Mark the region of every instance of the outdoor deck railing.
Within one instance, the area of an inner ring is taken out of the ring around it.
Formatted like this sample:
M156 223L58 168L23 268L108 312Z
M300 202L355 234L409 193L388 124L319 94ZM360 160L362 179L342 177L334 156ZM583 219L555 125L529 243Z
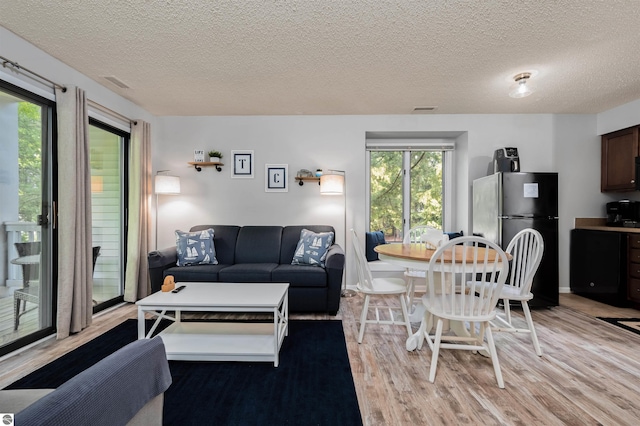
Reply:
M41 241L41 228L38 224L30 222L4 222L4 229L6 234L7 250L7 258L3 261L7 268L7 277L6 286L13 286L22 287L22 268L18 265L11 264L11 260L19 257L14 243L21 242L26 242Z

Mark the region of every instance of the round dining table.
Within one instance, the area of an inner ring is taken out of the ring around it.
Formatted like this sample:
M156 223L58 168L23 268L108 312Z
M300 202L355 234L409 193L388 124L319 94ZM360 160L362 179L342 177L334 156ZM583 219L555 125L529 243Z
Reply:
M379 259L405 268L424 271L427 272L429 268L429 263L436 249L428 248L427 244L417 243L391 243L376 246L373 250L378 253ZM473 263L474 259L474 252L470 250L465 250L460 246L454 246L454 249L445 251L443 259L445 265L452 265L454 258L456 264ZM488 252L488 261L494 261L497 254L496 251L490 248L479 248L478 253L478 258L484 258L486 250ZM511 259L508 253L506 258ZM411 301L413 294L409 295Z
M437 249L428 248L427 244L417 243L390 243L376 246L373 250L378 253L379 259L403 267L418 270L428 271L431 258ZM462 247L458 246L454 246L452 250L445 251L444 256L444 265L449 267L453 266L453 258L456 264L470 263L474 262L472 250L466 250L466 258ZM451 330L458 335L470 335L465 325L453 320L450 325ZM486 249L489 260L493 261L497 255L497 251L490 248L480 248L478 254L478 258L484 258ZM407 350L413 350L418 339L418 332L408 338L406 344ZM425 321L424 308L420 309L416 307L415 312L411 319L416 319L417 314L421 316L421 321ZM507 259L511 260L511 256L507 253ZM482 353L482 355L488 356L488 354ZM412 298L413 294L408 296Z
M383 260L403 267L427 271L431 258L437 250L429 248L426 244L414 243L398 244L394 243L377 245L374 249L378 254L380 260ZM455 257L453 250L446 250L444 256L444 264L451 264L454 257L456 264L469 263L474 262L473 253L470 249L466 251L466 258L462 258L464 253L462 246L454 246L455 252ZM479 248L478 255L479 258L484 258L486 250L488 253L488 260L493 261L498 253L490 248ZM510 259L509 254L506 258Z

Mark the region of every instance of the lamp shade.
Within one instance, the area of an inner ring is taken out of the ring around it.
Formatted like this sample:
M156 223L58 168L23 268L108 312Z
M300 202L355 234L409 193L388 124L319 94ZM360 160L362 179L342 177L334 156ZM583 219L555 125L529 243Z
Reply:
M177 176L159 175L155 175L155 194L180 194L181 190L180 185L180 178Z
M320 193L324 195L343 195L344 191L345 176L338 174L323 174L320 178Z

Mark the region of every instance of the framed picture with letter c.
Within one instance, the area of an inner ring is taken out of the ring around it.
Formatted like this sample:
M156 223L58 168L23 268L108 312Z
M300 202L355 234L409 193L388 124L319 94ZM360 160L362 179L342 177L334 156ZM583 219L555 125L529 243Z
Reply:
M265 164L265 192L288 192L288 164Z
M254 150L232 150L231 153L233 164L231 170L231 178L254 178Z

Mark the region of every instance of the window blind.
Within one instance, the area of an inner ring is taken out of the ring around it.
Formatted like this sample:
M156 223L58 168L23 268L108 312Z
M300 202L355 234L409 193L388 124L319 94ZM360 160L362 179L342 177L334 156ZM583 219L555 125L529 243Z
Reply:
M400 151L404 150L419 151L453 151L455 148L455 143L453 139L431 139L433 138L425 139L421 138L417 139L399 138L401 139L366 139L366 151Z

